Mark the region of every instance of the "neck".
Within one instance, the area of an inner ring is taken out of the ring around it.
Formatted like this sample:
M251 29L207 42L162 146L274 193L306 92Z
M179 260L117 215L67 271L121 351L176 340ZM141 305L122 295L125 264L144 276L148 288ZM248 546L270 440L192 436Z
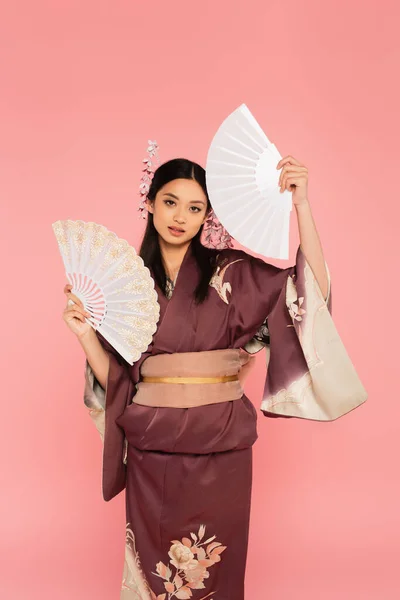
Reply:
M180 268L186 253L191 242L190 241L184 244L180 245L174 245L170 244L163 239L159 235L159 243L163 265L167 275L172 281L175 281Z

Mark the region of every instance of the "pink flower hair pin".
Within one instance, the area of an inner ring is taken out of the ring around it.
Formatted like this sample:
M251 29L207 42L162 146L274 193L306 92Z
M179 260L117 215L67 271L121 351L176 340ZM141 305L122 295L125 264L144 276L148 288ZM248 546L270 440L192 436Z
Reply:
M203 244L207 247L219 250L229 248L233 248L232 238L225 228L222 225L215 214L214 210L212 208L207 218L203 232Z
M160 163L160 159L158 153L158 149L159 147L156 141L148 140L147 156L143 159L144 167L142 170L143 173L139 187L140 203L138 208L141 218L145 219L147 211L146 204L147 197L154 174L156 169Z

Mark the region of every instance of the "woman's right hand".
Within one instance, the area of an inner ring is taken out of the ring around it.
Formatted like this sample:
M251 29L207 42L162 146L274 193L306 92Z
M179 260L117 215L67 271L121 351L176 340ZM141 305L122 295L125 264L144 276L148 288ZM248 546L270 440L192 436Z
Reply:
M63 319L72 332L79 338L85 336L89 331L93 329L90 324L86 322L85 317L90 317L90 313L85 310L83 305L77 296L71 293L72 285L68 284L63 288L67 298L67 305L63 313ZM75 302L73 304L69 305L69 301Z

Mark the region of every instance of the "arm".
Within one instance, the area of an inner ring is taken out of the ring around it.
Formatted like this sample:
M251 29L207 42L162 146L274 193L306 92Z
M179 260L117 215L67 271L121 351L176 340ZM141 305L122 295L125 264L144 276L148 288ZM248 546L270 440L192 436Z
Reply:
M87 360L96 378L102 387L105 389L109 371L109 365L110 361L109 356L102 346L94 330L91 328L85 333L77 338L78 339L86 355Z
M67 298L67 305L63 313L63 319L71 331L75 334L81 345L86 355L87 360L98 382L105 391L109 368L109 357L98 338L96 333L90 324L84 318L91 315L86 311L82 302L76 295L71 292L72 288L72 284L67 284L64 288L64 292Z
M103 498L107 501L111 499L124 489L126 480L126 455L127 445L123 430L117 425L117 420L131 400L134 394L134 384L130 375L130 366L98 331L94 331L90 324L84 318L89 316L82 303L71 291L72 286L68 283L64 289L68 299L67 306L63 314L64 320L68 326L76 335L86 355L84 399L85 406L89 409L89 414L96 426L103 441L103 456L102 479Z
M321 244L312 213L308 197L308 169L301 163L291 156L287 156L278 162L277 169L282 168L279 181L281 191L286 190L291 191L293 204L296 209L300 239L300 245L305 258L309 265L325 299L329 292L329 281L325 261Z
M296 205L298 224L300 239L300 245L306 259L318 283L324 298L328 297L328 279L322 247L313 217L310 205L308 202L300 205Z

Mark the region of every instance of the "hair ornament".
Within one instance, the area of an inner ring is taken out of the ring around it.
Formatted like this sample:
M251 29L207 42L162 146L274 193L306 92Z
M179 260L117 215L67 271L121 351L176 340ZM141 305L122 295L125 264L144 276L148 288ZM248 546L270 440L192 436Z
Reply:
M229 248L233 248L232 238L225 228L222 225L215 214L214 210L211 209L204 226L202 243L207 247L217 249L219 250Z
M147 156L143 159L144 167L142 170L143 173L139 187L140 202L138 209L141 218L145 219L147 214L146 202L151 183L156 169L160 163L158 152L158 145L156 141L148 140Z

